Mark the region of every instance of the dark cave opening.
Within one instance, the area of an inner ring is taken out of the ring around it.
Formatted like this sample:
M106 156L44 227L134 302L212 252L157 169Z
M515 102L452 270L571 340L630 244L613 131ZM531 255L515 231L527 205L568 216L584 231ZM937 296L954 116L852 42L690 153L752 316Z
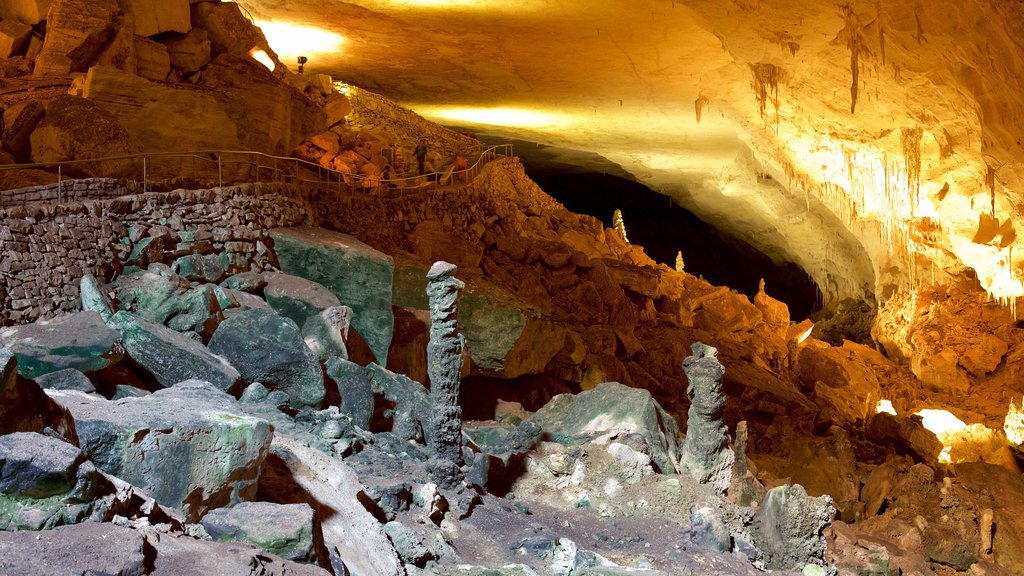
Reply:
M763 277L769 295L788 304L792 320L799 321L820 310L822 298L819 288L803 269L793 263L776 264L772 259L749 244L708 224L667 197L635 181L617 165L597 155L551 147L529 142L477 134L486 143L512 143L528 174L542 189L574 212L594 216L611 228L614 210L621 210L630 243L642 246L650 257L671 267L675 266L677 252L682 252L686 272L703 278L714 285L727 286L751 298L758 292L759 282ZM581 163L594 168L582 168Z

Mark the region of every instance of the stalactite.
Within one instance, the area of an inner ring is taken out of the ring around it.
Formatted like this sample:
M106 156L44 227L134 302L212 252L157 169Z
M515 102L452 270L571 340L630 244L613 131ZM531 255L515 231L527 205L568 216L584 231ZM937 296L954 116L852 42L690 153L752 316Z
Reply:
M782 68L770 63L756 63L750 65L754 78L752 86L756 98L758 102L760 115L762 119L767 121L766 110L769 101L773 104L775 115L774 122L777 126L779 119L778 84L784 79L784 72Z
M904 163L906 170L906 180L911 202L911 215L915 215L920 193L921 155L920 147L923 130L919 127L903 128L901 132L901 143Z
M695 116L697 124L700 124L702 117L702 111L703 107L709 104L709 99L705 96L701 95L696 99L694 103L695 109Z
M862 57L868 57L872 55L868 45L866 34L867 25L872 24L874 20L868 21L865 26L861 24L862 17L856 14L851 5L847 4L840 8L846 23L834 41L844 43L850 52L850 65L852 77L851 84L851 114L855 113L859 92L860 61Z

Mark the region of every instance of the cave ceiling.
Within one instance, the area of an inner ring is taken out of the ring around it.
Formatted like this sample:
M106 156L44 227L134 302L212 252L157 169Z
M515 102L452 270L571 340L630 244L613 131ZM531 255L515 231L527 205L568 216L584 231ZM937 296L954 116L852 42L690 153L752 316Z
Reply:
M1020 225L1021 126L1024 121L1022 28L1024 8L1011 0L918 2L802 0L658 0L599 2L576 0L420 0L339 2L332 0L246 0L240 3L265 30L272 47L293 67L297 56L308 56L307 70L380 92L439 122L600 154L716 226L741 237L774 258L798 263L818 282L830 302L845 297L883 299L901 287L972 271L990 295L1005 298L1023 294L1015 228Z

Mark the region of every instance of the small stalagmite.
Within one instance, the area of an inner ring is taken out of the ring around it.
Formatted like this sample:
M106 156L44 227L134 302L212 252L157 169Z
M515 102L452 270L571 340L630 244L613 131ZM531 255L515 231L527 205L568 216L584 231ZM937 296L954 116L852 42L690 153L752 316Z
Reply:
M461 409L458 402L463 349L465 345L465 337L457 332L457 302L464 283L453 276L457 266L447 262L437 261L428 272L426 290L429 301L431 323L429 341L427 347L427 371L431 384L432 412L428 437L430 452L428 464L431 479L440 486L446 488L455 487L463 478L461 467Z
M725 397L722 391L722 379L725 367L717 360L717 348L698 342L692 345L692 355L683 360L683 368L688 380L687 395L691 403L688 413L687 430L682 461L683 467L701 484L709 485L720 495L725 493L730 486L735 454L731 449L727 428L722 418Z

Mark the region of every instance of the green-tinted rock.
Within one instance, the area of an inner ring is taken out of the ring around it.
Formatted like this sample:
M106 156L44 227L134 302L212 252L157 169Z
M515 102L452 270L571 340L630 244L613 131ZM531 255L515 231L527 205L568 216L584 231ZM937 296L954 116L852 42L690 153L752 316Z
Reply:
M389 402L393 403L394 407L391 411L393 433L404 440L422 440L424 433L430 429L429 424L432 411L432 406L428 392L421 383L414 381L403 375L394 373L376 364L371 364L367 367L370 371L373 394L380 394Z
M110 322L117 309L112 300L109 293L110 289L103 283L90 274L87 274L81 278L80 285L80 298L83 311L92 311L98 313L104 322Z
M190 281L199 281L207 283L216 283L221 281L226 273L228 258L228 253L207 255L197 254L191 254L179 257L171 265L173 272Z
M239 370L246 385L258 381L269 389L281 391L287 394L293 406L319 406L325 395L322 369L317 358L303 341L298 327L295 322L269 309L249 309L231 317L223 322L210 340L209 347L211 352L221 355Z
M297 325L302 326L312 317L329 308L342 305L337 296L325 287L315 282L302 277L278 273L266 273L267 283L264 289L264 296L269 306L282 315L293 320Z
M212 285L203 285L189 290L187 281L174 274L162 274L148 269L121 276L111 284L123 310L130 312L143 319L164 325L180 332L193 332L206 338L215 330L221 309Z
M242 272L229 277L221 284L225 287L233 290L250 293L254 293L263 289L266 285L266 280L263 274L255 272Z
M369 345L379 364L386 365L387 353L393 335L392 290L394 268L392 259L351 236L310 227L274 229L270 232L281 269L285 272L317 282L328 288L344 304L352 308L354 312L353 324Z
M72 368L68 368L37 377L36 381L39 386L44 389L76 390L87 393L95 393L96 390L92 382L81 371Z
M499 304L480 294L467 291L462 297L459 306L459 325L466 339L466 346L469 351L474 366L487 370L502 370L506 357L520 337L526 325L526 318L520 310Z
M277 504L266 502L242 502L230 508L214 510L208 513L201 522L209 535L216 541L225 542L230 541L250 543L287 560L309 561L314 559L313 534L314 524L313 509L307 504Z
M542 408L531 420L544 428L545 432L573 436L596 436L611 432L626 434L638 434L644 438L650 451L651 458L662 473L672 473L676 471L675 463L680 456L679 429L673 417L663 410L647 390L629 387L616 382L602 384L575 397L560 423L556 415L564 410L565 399L558 397L551 402L558 402L553 409Z
M67 368L74 368L84 372L91 372L103 369L119 361L123 355L120 335L105 324L100 314L93 312L81 312L58 317L52 320L41 320L31 324L0 329L0 341L17 356L19 373L30 378Z
M318 357L321 362L326 362L328 358L335 357L349 359L348 349L345 341L349 339L350 331L353 335L355 331L351 329L352 310L346 306L333 306L311 316L302 326L302 336L307 345Z
M90 395L68 391L50 391L51 396L72 412L77 423L82 450L100 469L143 489L161 504L180 508L192 523L210 510L254 497L261 466L272 439L272 429L266 421L246 415L239 409L235 400L206 382L190 380L144 397L110 401Z
M223 358L216 356L200 343L164 326L138 318L121 310L114 317L113 322L122 335L125 347L131 359L147 371L162 385L168 387L188 379L197 379L209 382L219 389L232 394L240 393L242 381L239 372Z
M0 436L0 493L21 498L42 499L60 495L81 500L91 495L95 478L95 469L91 464L83 467L86 460L80 449L66 442L37 433L24 432Z

